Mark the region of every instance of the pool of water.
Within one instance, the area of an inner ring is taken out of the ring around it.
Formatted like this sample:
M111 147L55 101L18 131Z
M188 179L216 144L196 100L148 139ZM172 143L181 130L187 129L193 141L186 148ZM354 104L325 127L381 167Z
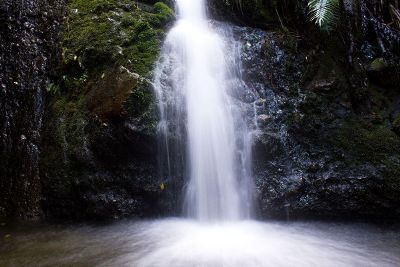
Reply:
M400 227L381 227L364 224L348 224L309 222L303 223L262 222L248 221L232 223L205 224L183 219L168 219L156 221L146 221L122 222L106 226L80 225L69 226L13 224L0 224L0 266L123 266L146 267L267 267L293 267L326 266L339 267L343 266L378 267L400 266Z

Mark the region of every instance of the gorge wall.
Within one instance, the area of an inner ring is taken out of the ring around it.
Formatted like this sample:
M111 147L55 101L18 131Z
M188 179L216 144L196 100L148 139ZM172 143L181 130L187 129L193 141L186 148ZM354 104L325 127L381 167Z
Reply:
M0 2L0 117L0 215L27 218L37 217L40 213L40 200L41 196L39 170L41 131L45 99L45 89L50 76L55 72L59 55L60 33L61 25L63 21L64 1L60 0L51 1L39 0L5 0Z
M91 0L51 1L1 1L0 12L0 104L1 118L0 215L27 218L35 217L81 219L161 216L179 214L179 195L183 187L182 175L170 181L158 175L156 126L158 118L151 86L152 71L167 29L174 19L171 2L114 0ZM260 216L264 218L282 218L286 217L400 219L400 148L399 29L392 23L385 7L373 1L342 1L339 23L328 33L320 30L308 20L305 1L240 1L210 0L210 11L215 18L228 21L241 26L232 26L235 38L241 42L244 78L258 97L248 100L245 93L237 98L241 101L254 101L259 129L254 147L254 172Z
M249 16L248 12L260 18L267 15L264 10L272 5L276 12L267 17L276 24L257 23L258 28L275 29L262 37L248 29L242 33L247 44L243 59L247 78L260 94L258 106L260 131L258 142L255 146L255 175L263 217L367 218L379 219L399 217L399 148L400 141L398 129L400 91L399 44L399 29L388 15L391 2L382 5L375 1L342 1L337 23L329 32L321 31L307 21L307 10L305 1L251 1L232 1L212 1L214 8L222 5L230 12L224 13L224 18L245 23Z

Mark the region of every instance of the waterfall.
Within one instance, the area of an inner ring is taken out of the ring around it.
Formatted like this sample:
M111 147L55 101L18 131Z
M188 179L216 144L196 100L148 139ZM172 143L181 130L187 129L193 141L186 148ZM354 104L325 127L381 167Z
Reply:
M204 0L177 0L178 20L168 34L156 69L154 82L159 102L160 118L159 127L162 161L162 174L170 180L182 172L188 177L184 201L187 213L191 217L202 221L233 220L248 218L251 210L250 148L251 135L245 122L240 102L232 98L233 87L244 84L241 79L238 60L240 51L227 30L221 29L217 30L207 19Z

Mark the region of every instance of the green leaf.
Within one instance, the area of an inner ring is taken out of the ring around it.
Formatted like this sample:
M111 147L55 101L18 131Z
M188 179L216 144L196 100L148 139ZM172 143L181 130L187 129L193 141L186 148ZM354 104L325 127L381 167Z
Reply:
M338 16L339 6L339 0L308 0L308 4L310 19L316 23L320 28L329 29L336 21Z

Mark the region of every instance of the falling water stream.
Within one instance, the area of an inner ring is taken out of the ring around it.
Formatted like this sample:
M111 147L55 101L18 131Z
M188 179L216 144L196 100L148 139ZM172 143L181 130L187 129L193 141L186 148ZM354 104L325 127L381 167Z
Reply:
M179 18L176 24L168 34L160 61L156 69L155 82L160 104L161 119L159 128L163 137L168 168L174 159L173 154L179 152L169 148L170 144L169 139L180 137L187 140L187 146L180 143L180 154L184 154L187 148L187 167L188 185L186 191L185 203L189 216L203 221L218 220L236 220L245 218L250 214L251 202L249 198L251 186L249 171L242 172L238 170L248 169L247 165L249 140L246 136L250 135L241 115L241 107L234 103L229 95L233 91L229 89L230 79L240 83L240 78L230 65L229 55L234 54L227 41L211 27L206 17L204 0L177 0ZM236 54L232 58L239 58Z
M158 98L161 121L158 126L160 139L160 171L163 179L173 179L182 174L187 182L183 202L188 219L171 219L135 222L123 222L109 226L76 226L0 227L0 255L0 266L123 266L146 267L360 267L389 267L400 266L400 230L359 224L309 223L265 223L252 220L252 213L251 146L253 133L257 130L254 115L254 106L250 101L246 104L235 97L245 90L251 92L241 77L240 44L234 40L230 25L207 21L204 0L177 0L178 20L167 36L155 73L154 83Z

